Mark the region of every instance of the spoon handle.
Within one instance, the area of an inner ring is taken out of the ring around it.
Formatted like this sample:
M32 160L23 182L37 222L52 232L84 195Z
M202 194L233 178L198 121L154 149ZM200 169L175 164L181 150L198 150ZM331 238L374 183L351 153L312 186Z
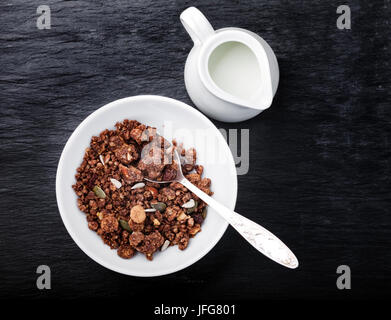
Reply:
M221 204L198 188L185 178L179 181L179 182L196 195L216 211L232 226L256 249L272 260L286 267L293 269L298 267L298 261L296 257L293 253L282 241L269 231L263 227L241 215L229 209Z

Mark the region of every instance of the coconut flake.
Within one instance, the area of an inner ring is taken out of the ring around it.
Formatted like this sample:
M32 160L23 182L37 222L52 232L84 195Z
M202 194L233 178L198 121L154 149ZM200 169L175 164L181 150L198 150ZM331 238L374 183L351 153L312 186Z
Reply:
M156 212L156 209L154 208L149 208L147 209L143 210L146 212Z
M169 246L170 245L170 241L169 240L165 240L164 244L162 245L161 250L162 251L166 250Z
M103 166L104 165L105 167L105 164L103 156L100 154L99 157L99 159Z
M142 188L145 186L145 183L139 182L141 183L138 183L132 186L131 189L135 189Z
M192 199L190 199L190 200L182 205L183 208L188 208L186 209L193 208L195 205L195 201Z
M118 189L121 188L122 185L121 182L113 178L110 178L111 183Z

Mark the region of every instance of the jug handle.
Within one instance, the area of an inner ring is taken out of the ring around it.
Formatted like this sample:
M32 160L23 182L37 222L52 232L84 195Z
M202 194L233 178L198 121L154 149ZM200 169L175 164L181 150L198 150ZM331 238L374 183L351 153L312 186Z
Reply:
M204 15L197 8L193 7L189 7L181 13L180 18L181 22L193 41L195 45L199 45L203 42L210 36L214 33L214 29Z

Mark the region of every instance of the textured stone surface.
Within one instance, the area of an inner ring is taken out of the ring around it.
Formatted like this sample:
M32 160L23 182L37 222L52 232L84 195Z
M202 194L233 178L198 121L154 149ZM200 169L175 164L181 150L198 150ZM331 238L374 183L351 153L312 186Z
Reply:
M390 1L349 1L352 11L352 31L340 31L336 27L338 1L205 1L124 1L46 1L52 12L52 30L39 30L35 27L39 1L6 0L0 3L0 254L0 297L115 297L124 294L129 300L136 292L147 294L151 288L170 288L166 296L181 299L313 298L322 297L336 298L390 296L391 269L390 164L391 119L390 110ZM214 123L220 128L250 128L250 172L240 178L237 211L269 228L286 242L298 256L301 264L297 271L286 270L259 254L230 229L211 253L194 265L176 274L156 279L142 279L123 276L105 269L88 258L71 239L60 220L55 197L55 175L57 163L64 144L77 125L89 114L104 104L123 97L141 94L165 95L191 104L184 87L183 70L186 57L192 45L177 17L188 5L195 5L205 13L215 28L234 26L246 28L260 34L274 49L280 64L281 81L273 106L258 117L246 122L235 124ZM49 264L53 273L52 290L40 293L35 287L36 269L39 264ZM336 267L347 263L352 269L352 291L348 293L336 290Z

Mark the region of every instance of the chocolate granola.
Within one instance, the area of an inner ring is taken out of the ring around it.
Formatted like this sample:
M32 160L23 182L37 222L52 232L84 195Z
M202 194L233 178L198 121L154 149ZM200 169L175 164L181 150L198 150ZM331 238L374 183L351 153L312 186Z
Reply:
M188 245L190 239L200 232L206 213L206 204L178 182L164 183L147 182L144 177L157 181L174 180L179 164L186 178L206 193L212 195L210 189L211 179L202 178L203 167L196 164L196 153L194 149L185 150L182 145L172 144L157 134L155 129L133 120L125 120L116 124L116 130L105 130L98 136L92 137L89 148L87 148L82 162L75 175L76 181L73 188L78 197L78 208L85 213L89 229L95 231L107 245L116 250L119 256L126 259L133 257L138 252L142 252L150 261L157 250L163 250L169 246L177 245L183 251ZM177 164L169 159L174 149L178 151L181 163Z

